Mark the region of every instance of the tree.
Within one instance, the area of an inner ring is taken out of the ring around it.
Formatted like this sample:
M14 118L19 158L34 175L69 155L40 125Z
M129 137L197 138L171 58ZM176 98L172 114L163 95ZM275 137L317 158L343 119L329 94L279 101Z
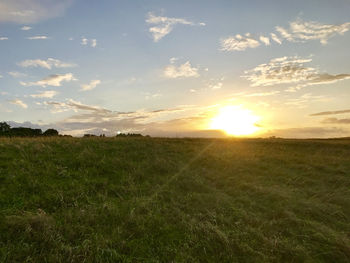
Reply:
M9 132L11 128L10 125L9 125L5 122L0 122L0 132Z
M37 137L42 135L42 130L40 129L34 129L23 127L19 127L17 128L13 128L9 131L9 135L15 137Z
M59 134L57 130L53 129L49 129L47 130L42 134L45 136L58 136Z

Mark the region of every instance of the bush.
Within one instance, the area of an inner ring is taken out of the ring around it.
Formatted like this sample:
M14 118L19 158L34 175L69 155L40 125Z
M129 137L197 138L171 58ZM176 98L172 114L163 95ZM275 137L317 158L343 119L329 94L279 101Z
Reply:
M49 129L47 130L42 134L45 136L58 136L59 134L57 130L53 129Z

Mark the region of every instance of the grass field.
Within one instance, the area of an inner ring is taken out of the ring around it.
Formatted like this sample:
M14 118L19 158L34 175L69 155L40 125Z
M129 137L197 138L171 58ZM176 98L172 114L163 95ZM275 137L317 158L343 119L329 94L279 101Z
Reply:
M107 138L39 138L35 139L0 139L0 262L350 262L350 140L210 139Z

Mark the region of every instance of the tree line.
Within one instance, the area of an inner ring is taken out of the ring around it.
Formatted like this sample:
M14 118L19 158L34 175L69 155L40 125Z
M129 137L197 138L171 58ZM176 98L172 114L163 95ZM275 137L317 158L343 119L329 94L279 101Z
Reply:
M59 135L58 131L52 128L48 129L44 132L40 129L36 129L28 128L23 127L11 128L11 126L5 122L0 122L0 137L31 137L52 136L56 136L73 137L69 135ZM118 137L145 137L141 134L135 133L119 133L115 136ZM84 137L97 137L99 136L92 134L84 134L83 138ZM101 134L99 137L105 137L105 134ZM146 137L150 137L148 134Z
M44 133L41 129L37 129L27 128L23 127L11 128L11 126L5 122L0 122L0 137L30 137L51 136L59 136L59 134L57 130L53 129L47 129Z

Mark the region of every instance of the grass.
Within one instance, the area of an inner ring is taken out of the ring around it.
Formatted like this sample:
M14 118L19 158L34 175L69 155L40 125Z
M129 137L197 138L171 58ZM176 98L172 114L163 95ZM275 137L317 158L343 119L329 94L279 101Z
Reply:
M350 262L350 140L346 140L214 139L108 138L51 138L17 139L0 139L0 262Z

